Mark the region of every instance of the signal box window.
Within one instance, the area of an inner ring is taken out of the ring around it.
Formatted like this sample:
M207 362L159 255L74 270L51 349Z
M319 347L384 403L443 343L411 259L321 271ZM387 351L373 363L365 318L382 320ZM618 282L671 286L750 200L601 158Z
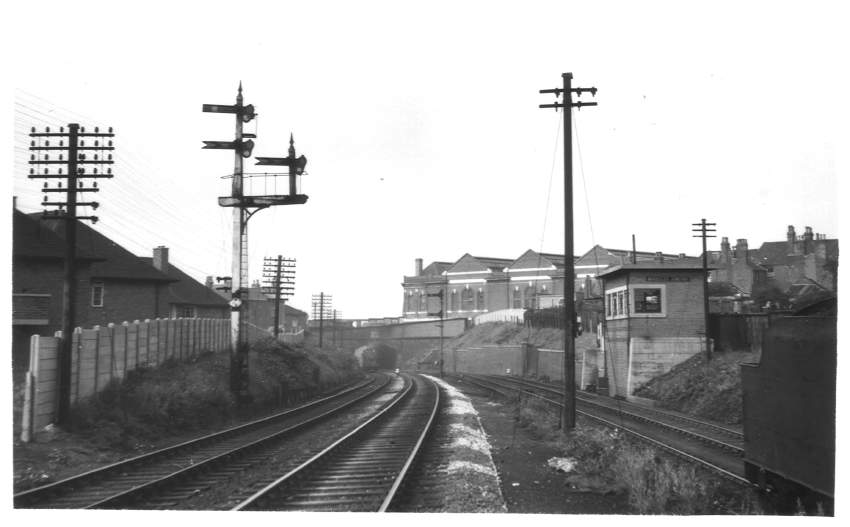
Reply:
M659 288L634 288L634 304L635 313L662 313L662 290Z

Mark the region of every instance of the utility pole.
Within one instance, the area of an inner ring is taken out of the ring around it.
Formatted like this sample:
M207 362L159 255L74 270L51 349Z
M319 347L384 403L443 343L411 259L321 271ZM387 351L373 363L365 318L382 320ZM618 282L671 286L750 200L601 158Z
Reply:
M332 303L332 295L325 295L322 291L319 295L314 294L312 297L313 317L319 319L319 348L321 349L323 345L323 323L326 311L330 311Z
M291 296L294 292L294 287L295 259L291 258L283 258L280 254L275 258L266 257L264 260L263 276L266 283L265 290L267 294L274 294L275 301L274 320L274 336L276 340L279 336L280 318L280 304L283 296Z
M201 111L209 113L228 113L235 114L235 136L233 141L204 141L203 149L230 149L234 151L234 167L232 177L231 196L219 197L219 205L223 207L233 207L232 277L231 296L231 390L240 401L247 401L250 397L249 391L248 346L243 304L247 301L248 271L247 222L257 211L272 206L302 204L309 198L305 195L296 193L295 185L291 183L289 195L246 195L243 188L243 159L250 157L254 146L255 134L243 134L243 123L248 123L256 117L253 105L243 105L242 86L240 81L235 105L204 104ZM297 174L290 169L290 181L301 175L307 160L301 156L300 170ZM277 178L279 174L262 174L264 178ZM291 152L295 151L291 141Z
M709 325L709 306L708 283L709 275L707 257L707 238L713 238L717 236L708 233L716 232L716 229L711 228L716 226L716 223L707 223L704 217L700 223L695 223L691 226L698 227L691 231L699 233L691 237L702 237L702 250L703 282L704 317L705 331L706 359L710 361L712 357Z
M43 212L42 219L63 219L65 223L65 243L63 297L62 337L58 363L59 392L58 397L57 420L60 425L68 425L70 417L71 372L73 331L76 324L76 258L77 220L89 220L96 224L98 218L94 216L77 216L77 206L88 206L96 210L100 203L93 201L78 201L76 193L99 192L96 181L87 188L83 179L113 178L112 169L108 168L100 173L95 167L90 174L86 174L86 165L113 165L112 153L102 157L102 152L115 150L111 139L114 135L111 126L106 133L101 133L98 127L88 133L76 123L69 123L67 133L62 126L58 132L51 132L49 127L43 132L36 132L36 128L31 128L31 139L30 147L31 153L29 179L66 179L65 189L60 181L54 189L45 181L42 191L46 193L66 193L65 201L50 201L45 194L42 206L57 206L58 209ZM64 175L59 167L55 173L50 170L50 165L65 165L68 173ZM58 145L50 146L50 138L58 138ZM85 138L94 138L93 144L85 146ZM58 153L58 159L50 159L50 153L54 151ZM101 138L110 138L105 144L101 144ZM86 152L96 152L88 159ZM64 144L66 138L69 144Z
M564 196L565 208L564 297L565 311L564 380L565 384L562 417L562 429L564 433L575 428L575 390L575 283L574 256L572 165L572 130L571 107L596 106L597 102L572 102L572 93L580 97L583 92L589 92L595 97L597 91L596 87L586 88L571 88L572 73L562 73L563 88L539 90L540 93L553 93L556 98L563 94L563 103L541 104L539 108L562 108L564 122Z
M439 374L442 379L444 376L444 355L443 344L444 322L444 315L445 311L444 300L444 289L441 287L438 293L426 293L426 297L438 297L440 300L440 307L439 311L435 313L428 311L427 316L440 316L440 321L439 325L440 329L440 369Z

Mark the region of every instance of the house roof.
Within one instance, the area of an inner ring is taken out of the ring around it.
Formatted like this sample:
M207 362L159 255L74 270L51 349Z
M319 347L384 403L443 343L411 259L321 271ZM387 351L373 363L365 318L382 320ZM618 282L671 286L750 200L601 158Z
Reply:
M165 274L175 281L167 286L167 302L171 304L184 304L202 306L212 306L229 307L228 302L213 290L207 287L190 276L181 270L172 263L169 262ZM150 257L141 257L140 260L153 267L153 259Z
M434 261L422 270L422 276L438 276L451 267L454 264L451 262L444 262Z
M654 262L642 262L621 264L612 266L599 273L598 277L609 276L621 272L633 270L652 270L675 271L701 271L702 267L701 263L687 260L674 260L676 261ZM708 266L709 271L716 267Z
M722 281L708 282L708 289L709 297L730 297L744 294L742 290L730 282Z
M248 292L248 301L258 301L273 302L274 298L262 292L262 287L253 286L245 288ZM291 306L282 301L281 305L284 310L285 315L302 315L307 316L307 313Z
M77 221L77 251L82 252L89 252L94 253L102 257L103 261L93 263L91 267L91 277L96 278L135 280L161 282L171 282L175 280L159 271L120 245L84 223ZM65 236L65 221L60 219L51 219L42 221L45 227L64 240ZM40 217L41 213L33 213L30 217Z
M13 257L44 259L64 259L65 244L64 240L51 230L42 224L41 213L34 215L28 215L19 210L15 209L13 219ZM77 249L75 258L80 261L95 261L103 259L86 250Z
M514 261L513 259L498 258L490 257L472 256L487 268L496 268L500 271Z

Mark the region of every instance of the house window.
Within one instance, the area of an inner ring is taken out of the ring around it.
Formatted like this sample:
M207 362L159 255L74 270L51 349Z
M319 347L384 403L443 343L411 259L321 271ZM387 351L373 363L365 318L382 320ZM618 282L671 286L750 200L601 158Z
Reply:
M661 288L633 288L634 302L634 313L662 313L662 305Z
M101 282L96 282L92 284L91 293L91 307L103 307L104 293L104 284Z
M520 291L518 286L514 286L513 295L512 308L518 309L522 307L522 299Z
M415 302L414 298L413 293L412 291L408 291L407 295L406 310L408 312L413 312L415 308Z
M483 310L485 309L484 300L484 293L483 288L479 288L477 292L477 297L476 302L478 311L479 310Z
M533 305L536 294L536 290L534 286L530 285L525 287L523 302L523 307L528 308L534 308L535 306Z
M196 318L196 310L195 306L177 306L175 312L176 310L176 318Z
M450 306L449 310L453 312L458 310L458 302L457 291L456 289L452 289L450 296Z
M421 312L427 312L427 294L426 296L424 289L419 295L419 307L418 311Z
M466 311L472 311L474 308L474 294L472 290L467 287L461 293L461 310Z

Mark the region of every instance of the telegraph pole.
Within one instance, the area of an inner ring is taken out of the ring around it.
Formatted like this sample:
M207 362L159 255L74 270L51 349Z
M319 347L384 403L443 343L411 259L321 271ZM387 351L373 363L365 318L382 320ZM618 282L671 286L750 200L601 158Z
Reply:
M265 258L264 263L263 275L266 282L266 292L275 294L274 328L274 336L276 340L279 336L280 318L280 306L281 300L287 300L281 296L291 296L294 292L294 275L295 259L291 258L283 258L280 254L275 258Z
M318 313L319 327L319 348L322 348L323 344L323 321L325 317L325 310L330 311L332 303L332 295L325 295L322 291L319 295L314 294L312 298L313 308L313 316L315 319Z
M247 300L248 272L247 221L258 211L271 206L301 204L305 203L308 199L307 195L295 193L295 184L290 184L290 193L286 195L246 195L243 188L243 158L250 158L254 145L255 134L243 134L243 123L247 123L256 117L253 105L243 105L242 86L240 81L235 105L204 104L201 111L211 113L228 113L235 114L235 136L233 141L204 141L203 149L234 149L234 167L232 177L231 196L219 197L219 205L223 207L233 207L233 222L231 308L231 390L241 402L250 399L249 385L248 354L249 350L245 325L243 304ZM290 180L303 174L306 159L302 155L299 173L290 171ZM278 174L263 174L263 176L277 178Z
M556 98L563 94L563 103L541 104L539 108L562 108L564 123L564 191L565 213L565 243L564 262L565 266L564 287L565 321L564 380L565 384L563 409L562 414L563 432L574 429L575 425L575 305L575 283L573 229L572 148L572 130L571 107L596 106L595 102L572 102L572 94L576 93L579 98L583 92L589 92L595 97L597 88L571 88L572 73L562 73L563 88L539 90L540 93L554 93Z
M68 425L70 416L70 398L73 330L76 324L76 258L77 220L89 220L96 224L98 218L94 216L77 216L77 206L89 206L96 210L100 203L93 201L78 201L76 193L99 192L96 181L89 187L85 186L84 179L113 178L112 169L108 168L99 174L97 168L92 168L91 174L86 174L86 165L113 165L111 152L102 158L102 152L115 150L111 139L114 135L111 126L106 133L101 133L97 127L88 133L76 123L69 123L67 133L62 126L58 132L51 132L49 127L43 132L36 132L36 128L31 128L30 137L34 138L30 144L31 155L29 165L36 165L30 168L28 179L66 179L66 185L63 190L61 181L52 189L46 180L42 191L46 193L66 193L65 201L49 201L48 196L44 195L43 206L55 206L59 208L43 212L42 219L63 219L65 223L65 243L63 297L62 337L58 363L59 392L58 397L57 420L60 425ZM49 165L65 165L68 173L64 176L60 167L55 173L50 170ZM41 152L58 151L58 159L50 159L50 153L41 154ZM58 138L58 145L50 146L50 138ZM94 138L93 144L85 146L85 138ZM89 160L86 152L97 152ZM105 144L101 145L101 138L110 138ZM67 137L68 145L63 144ZM67 160L62 158L67 154Z
M716 232L715 223L707 223L704 217L700 223L695 223L691 225L697 228L691 230L700 234L692 235L692 237L702 238L702 250L703 282L705 338L706 342L706 359L711 361L712 355L711 350L709 326L709 306L708 283L709 275L707 257L707 238L712 238L717 237L709 233Z

